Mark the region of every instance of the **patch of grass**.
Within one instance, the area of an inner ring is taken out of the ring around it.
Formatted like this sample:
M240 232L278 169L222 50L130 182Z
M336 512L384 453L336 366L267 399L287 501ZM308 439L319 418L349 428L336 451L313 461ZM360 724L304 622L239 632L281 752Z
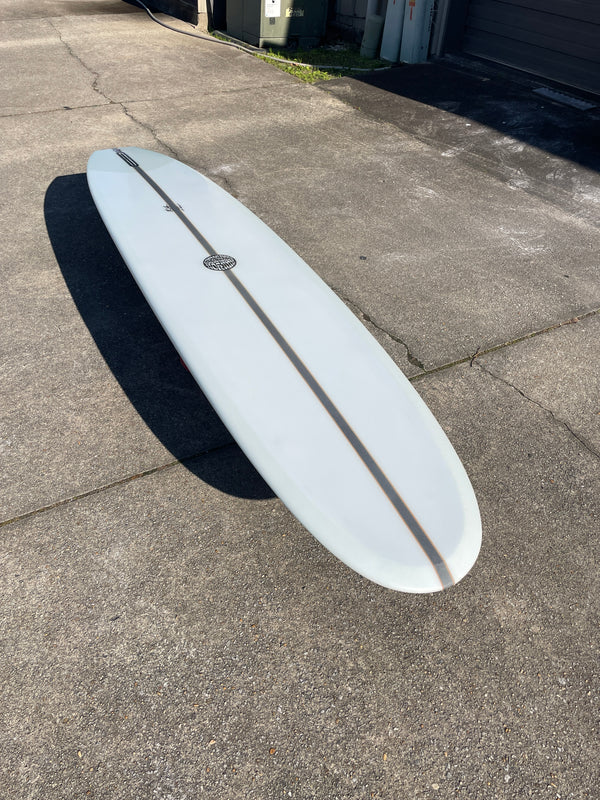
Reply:
M359 48L348 45L336 45L304 50L280 50L268 49L266 54L257 54L257 57L262 59L306 82L313 83L323 80L328 80L346 75L352 75L354 70L368 71L388 67L390 63L377 59L369 59L360 55ZM298 63L288 64L272 60L269 56Z

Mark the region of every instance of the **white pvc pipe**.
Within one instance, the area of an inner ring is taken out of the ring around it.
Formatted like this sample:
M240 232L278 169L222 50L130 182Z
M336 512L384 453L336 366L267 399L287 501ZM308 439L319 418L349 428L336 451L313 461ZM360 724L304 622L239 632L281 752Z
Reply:
M376 15L382 15L383 12L380 10L381 0L368 0L366 10L365 19L371 16Z
M372 59L376 57L377 52L381 38L381 35L384 22L384 18L377 15L373 15L366 18L364 32L360 52L361 56Z
M381 58L394 63L399 60L405 13L405 4L406 0L388 0L383 33L381 48L380 52Z
M427 60L432 21L434 0L408 0L405 9L403 31L400 52L400 60L405 63L420 63Z

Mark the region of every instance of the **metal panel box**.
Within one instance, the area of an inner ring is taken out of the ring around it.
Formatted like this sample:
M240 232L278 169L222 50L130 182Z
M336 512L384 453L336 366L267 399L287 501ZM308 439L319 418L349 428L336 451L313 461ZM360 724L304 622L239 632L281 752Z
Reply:
M325 33L327 13L327 0L227 0L227 34L253 45L261 47L266 46L282 47L292 43L304 48L316 47Z

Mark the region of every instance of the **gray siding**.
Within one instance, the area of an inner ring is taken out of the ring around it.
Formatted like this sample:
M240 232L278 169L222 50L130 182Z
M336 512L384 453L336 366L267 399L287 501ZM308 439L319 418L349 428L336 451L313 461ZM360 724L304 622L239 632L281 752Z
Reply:
M468 8L462 48L465 52L526 70L544 77L600 94L600 0L470 0Z

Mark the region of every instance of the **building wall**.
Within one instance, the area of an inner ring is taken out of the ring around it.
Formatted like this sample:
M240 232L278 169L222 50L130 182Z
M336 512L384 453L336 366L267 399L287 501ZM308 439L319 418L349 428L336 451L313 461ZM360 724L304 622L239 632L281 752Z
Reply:
M445 13L446 23L441 52L463 52L513 67L529 73L600 95L600 0L437 0Z
M470 0L462 43L462 51L522 69L533 74L562 82L598 94L600 90L600 3L596 0Z
M367 0L336 0L335 5L330 16L330 26L345 39L355 42L361 42L364 29L367 6Z
M176 18L189 22L195 25L198 24L199 14L206 14L206 0L152 0L151 5L152 9L169 14Z

